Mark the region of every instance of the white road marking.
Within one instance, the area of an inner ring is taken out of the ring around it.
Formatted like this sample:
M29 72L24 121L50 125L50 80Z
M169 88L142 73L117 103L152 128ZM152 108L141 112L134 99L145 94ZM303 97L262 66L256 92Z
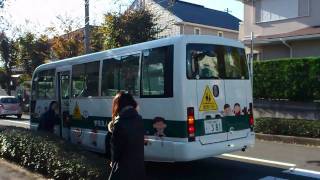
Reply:
M222 154L222 156L234 158L239 159L254 161L259 162L270 164L272 164L284 166L295 167L296 165L297 164L288 163L284 162L274 161L262 159L255 158L243 156L241 156L230 154Z
M320 179L320 172L318 171L308 170L304 169L296 168L296 164L288 163L284 162L274 161L262 159L255 158L243 156L241 156L230 154L222 154L222 156L229 157L233 158L246 160L260 162L265 163L279 165L292 167L289 169L281 172L284 173L296 175L308 177L313 178ZM267 180L271 179L276 180L283 180L280 178L269 176L268 176L261 179L259 180Z
M12 123L21 124L30 125L30 123L28 122L22 122L9 120L2 120L4 121Z
M303 176L308 177L319 179L320 179L320 173L319 171L315 171L303 169L295 168L291 168L288 170L283 171L283 173L287 173L290 174Z
M277 177L269 176L267 176L258 180L288 180L286 179L285 179Z

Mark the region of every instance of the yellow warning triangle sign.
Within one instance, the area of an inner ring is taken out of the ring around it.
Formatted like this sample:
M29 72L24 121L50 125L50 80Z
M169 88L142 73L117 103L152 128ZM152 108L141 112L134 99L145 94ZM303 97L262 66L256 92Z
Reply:
M79 106L77 102L76 103L73 113L73 118L75 119L79 119L80 121L81 117L81 114Z
M218 110L218 107L216 102L210 89L208 85L207 85L204 92L200 106L199 111L214 111Z

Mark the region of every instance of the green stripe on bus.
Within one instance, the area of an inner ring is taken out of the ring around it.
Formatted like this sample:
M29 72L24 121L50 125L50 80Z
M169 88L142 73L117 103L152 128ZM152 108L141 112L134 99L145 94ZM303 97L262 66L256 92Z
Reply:
M106 123L111 121L111 117L88 116L88 118L76 119L71 119L70 123L71 127L76 128L94 129L107 131ZM249 128L249 115L242 115L240 116L228 116L221 118L222 122L223 132L229 132L231 127L233 131L241 130ZM164 132L165 136L168 137L183 138L187 138L188 134L187 121L167 120L164 122L167 126ZM153 135L157 132L153 127L153 119L143 119L145 128L145 135ZM195 130L196 128L195 136L201 136L205 135L204 119L195 120ZM38 119L31 119L31 122L39 123Z

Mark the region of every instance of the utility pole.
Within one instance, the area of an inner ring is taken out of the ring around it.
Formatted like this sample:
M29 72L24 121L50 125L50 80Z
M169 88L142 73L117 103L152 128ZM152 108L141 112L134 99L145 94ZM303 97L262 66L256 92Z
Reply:
M254 32L251 32L251 35L250 39L251 43L250 50L250 69L251 83L253 86L253 58L254 44Z
M226 8L224 11L230 14L232 11L230 10L228 9L230 8Z
M84 40L85 52L86 54L90 53L90 33L89 16L89 0L84 0L85 2L85 21L84 36Z

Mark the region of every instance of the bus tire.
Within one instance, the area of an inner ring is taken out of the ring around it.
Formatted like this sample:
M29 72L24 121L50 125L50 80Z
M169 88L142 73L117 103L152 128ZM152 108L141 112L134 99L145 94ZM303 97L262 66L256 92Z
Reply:
M17 119L21 119L22 115L23 114L18 114L17 117Z

